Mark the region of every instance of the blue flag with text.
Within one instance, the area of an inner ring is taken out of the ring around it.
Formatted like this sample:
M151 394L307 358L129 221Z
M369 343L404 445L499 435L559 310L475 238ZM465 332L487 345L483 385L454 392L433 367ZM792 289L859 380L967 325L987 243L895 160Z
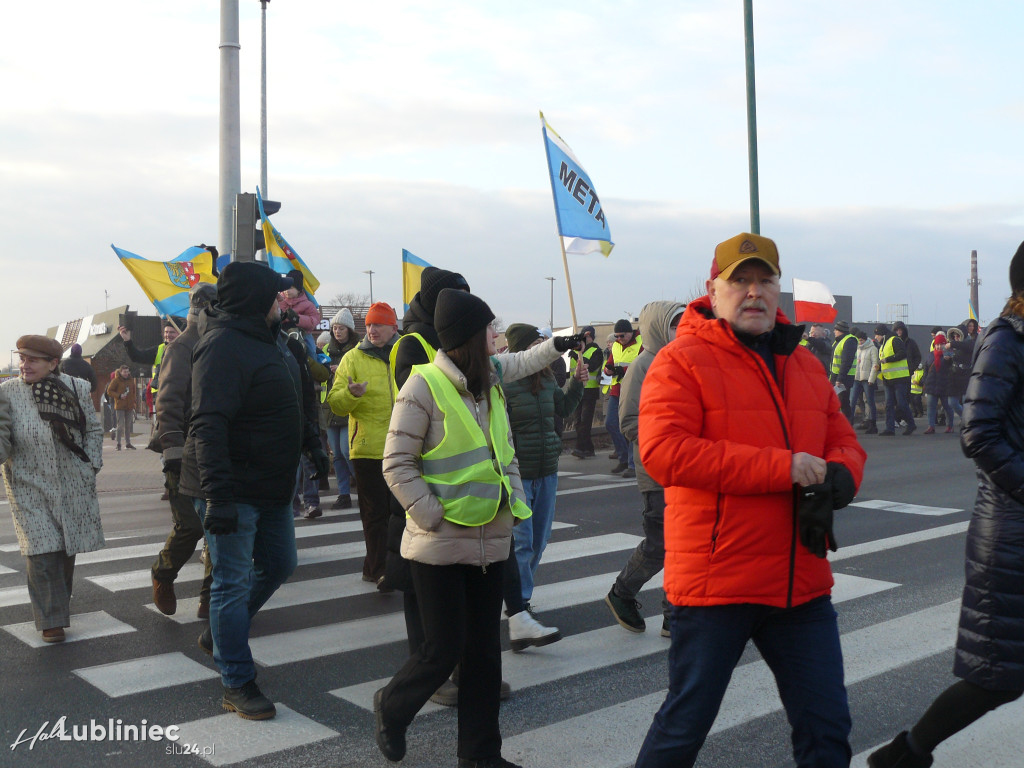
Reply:
M590 178L569 147L546 121L541 113L542 128L554 201L558 231L563 243L566 254L585 254L600 252L607 257L614 246L602 204Z

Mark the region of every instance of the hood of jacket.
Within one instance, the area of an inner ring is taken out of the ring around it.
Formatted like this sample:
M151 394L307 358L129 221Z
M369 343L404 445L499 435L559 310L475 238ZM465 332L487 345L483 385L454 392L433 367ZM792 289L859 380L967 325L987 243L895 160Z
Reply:
M673 332L670 326L673 319L683 314L685 306L675 301L653 301L644 306L639 315L639 328L645 351L655 354L673 338Z
M232 262L224 268L218 280L218 296L214 305L218 311L229 314L244 316L251 315L259 315L261 319L265 318L278 296L278 287L281 283L281 277L267 266L256 262Z

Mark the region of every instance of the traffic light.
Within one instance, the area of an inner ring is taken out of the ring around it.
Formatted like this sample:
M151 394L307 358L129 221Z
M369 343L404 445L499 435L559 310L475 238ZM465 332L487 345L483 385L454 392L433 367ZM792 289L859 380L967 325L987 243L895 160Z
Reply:
M256 194L242 193L236 196L234 238L234 246L232 250L232 261L253 261L257 252L265 249L265 242ZM268 217L281 209L281 203L276 201L264 200L263 204L264 212Z

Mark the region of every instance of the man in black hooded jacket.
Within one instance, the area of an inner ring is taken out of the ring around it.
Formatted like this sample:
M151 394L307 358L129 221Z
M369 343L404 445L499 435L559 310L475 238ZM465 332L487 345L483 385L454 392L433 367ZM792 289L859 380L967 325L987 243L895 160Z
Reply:
M291 500L301 450L322 452L314 423L303 417L302 373L280 334L280 312L276 296L292 283L260 263L233 262L224 269L218 281L218 301L200 317L200 339L194 351L192 374L192 413L182 461L181 492L196 498L196 509L204 521L213 567L209 628L199 637L200 648L212 653L221 673L224 687L223 706L247 719L267 719L277 714L273 703L264 696L255 683L255 668L248 642L250 620L294 570L297 561Z

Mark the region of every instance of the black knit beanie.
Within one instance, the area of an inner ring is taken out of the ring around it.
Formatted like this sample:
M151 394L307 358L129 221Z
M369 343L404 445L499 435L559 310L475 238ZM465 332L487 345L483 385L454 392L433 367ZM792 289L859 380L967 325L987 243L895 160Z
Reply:
M495 316L486 303L478 297L459 289L445 288L438 296L434 313L434 326L442 347L446 352L461 346L493 320Z
M287 273L287 277L291 278L293 282L293 287L297 288L300 294L304 292L304 277L302 272L296 268Z
M459 289L469 292L469 286L464 277L458 273L434 267L426 267L421 274L420 294L420 303L424 310L431 312L435 311L437 299L441 291L447 288Z
M519 352L527 349L536 340L543 338L540 333L537 327L528 324L520 323L516 323L511 325L506 329L505 334L509 352Z
M1015 294L1024 289L1024 242L1022 242L1013 257L1009 269L1009 279L1012 293Z
M633 328L629 320L625 319L620 319L615 322L613 329L615 333L629 333L633 331Z

